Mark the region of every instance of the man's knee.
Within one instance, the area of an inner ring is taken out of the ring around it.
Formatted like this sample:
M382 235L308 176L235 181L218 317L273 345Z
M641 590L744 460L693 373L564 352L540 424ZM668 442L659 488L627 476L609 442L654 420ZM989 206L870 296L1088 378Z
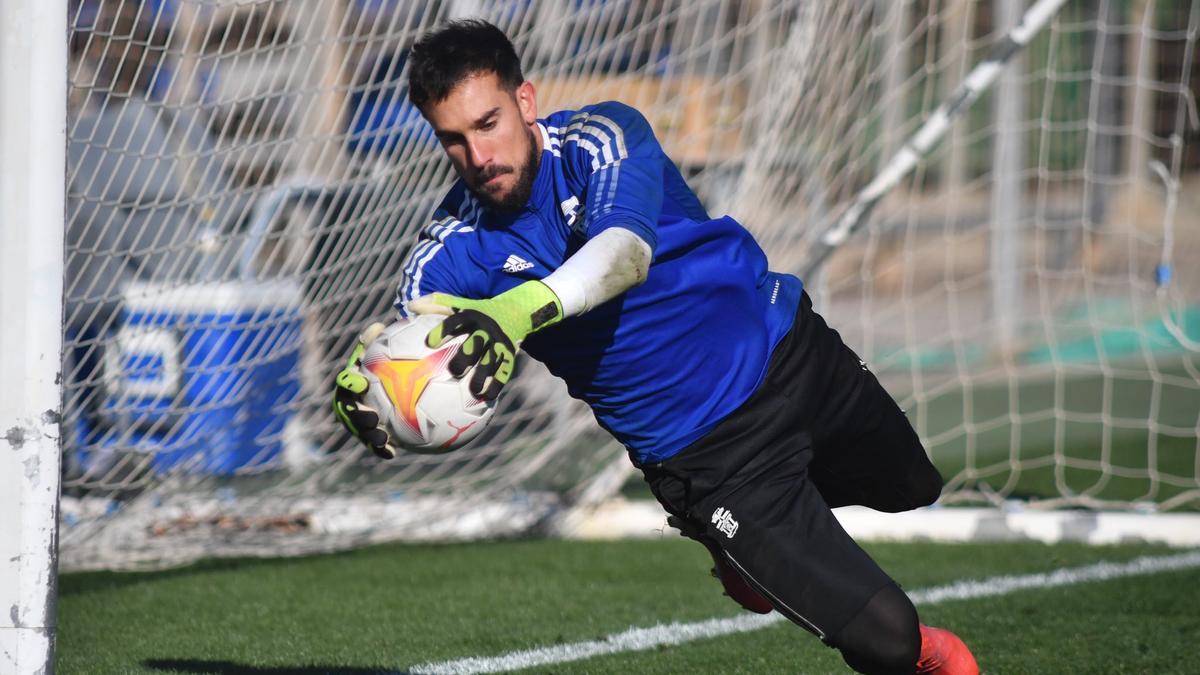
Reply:
M922 466L916 469L910 478L909 487L910 497L913 504L912 508L933 504L939 498L943 485L943 478L931 462L927 462Z
M913 673L920 655L921 646L920 627L916 611L909 599L897 586L890 585L879 591L831 642L840 650L847 665L861 673Z
M882 512L894 513L906 511L934 503L940 495L944 480L932 463L926 461L917 464L904 476L893 478L892 489L879 491L873 495L867 505Z

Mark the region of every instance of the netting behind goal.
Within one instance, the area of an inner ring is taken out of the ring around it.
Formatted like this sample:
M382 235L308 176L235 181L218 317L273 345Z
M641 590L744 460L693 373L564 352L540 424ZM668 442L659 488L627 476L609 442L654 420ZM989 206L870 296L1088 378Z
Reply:
M538 364L524 360L486 437L457 454L377 460L350 441L328 412L329 383L364 324L388 317L407 248L454 176L435 139L405 98L406 48L425 30L452 17L487 17L513 36L544 112L614 98L639 107L712 213L729 213L753 230L779 271L799 271L818 236L1017 20L1022 4L1013 0L890 2L695 1L73 0L71 4L67 250L62 563L65 568L170 564L210 555L284 555L397 539L456 539L547 531L564 511L612 495L626 477L622 451ZM1023 499L1031 503L1193 509L1200 501L1200 269L1196 92L1200 1L1069 2L982 98L956 121L950 136L880 203L862 229L805 283L819 308L872 366L906 409L949 482L945 501Z

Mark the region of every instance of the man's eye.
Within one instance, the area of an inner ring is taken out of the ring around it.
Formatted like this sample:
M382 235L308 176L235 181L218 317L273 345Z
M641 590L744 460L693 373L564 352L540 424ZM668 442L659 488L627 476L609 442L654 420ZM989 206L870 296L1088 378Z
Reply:
M480 129L486 131L493 129L496 125L496 121L488 121L481 125Z

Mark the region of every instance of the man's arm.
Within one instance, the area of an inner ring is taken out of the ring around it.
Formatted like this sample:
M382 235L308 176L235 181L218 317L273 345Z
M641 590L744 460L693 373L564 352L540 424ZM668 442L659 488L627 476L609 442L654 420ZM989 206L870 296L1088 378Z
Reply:
M585 217L587 242L542 281L528 281L491 299L474 300L438 293L413 300L407 307L414 312L445 314L448 318L429 334L428 345L437 346L460 334L469 336L450 364L451 372L457 374L475 368L470 390L484 398L494 398L511 376L516 350L528 335L574 315L585 312L645 281L657 241L657 223L662 207L665 156L647 120L632 107L612 102L589 107L572 117L563 137L560 152L569 172L586 185Z
M447 318L430 332L426 343L431 347L439 346L456 335L468 335L467 339L448 364L451 374L459 378L474 366L475 371L470 384L472 392L484 399L494 399L512 376L517 349L528 335L570 316L583 313L645 281L651 257L649 245L636 234L622 228L611 228L591 239L555 271L542 280L531 280L490 299L474 300L436 292L409 302L408 309L419 314L444 314Z
M452 199L449 195L434 213L430 222L423 230L406 257L394 305L402 317L410 317L413 313L408 306L413 300L434 290L457 295L464 295L466 290L462 272L446 248L447 242L455 237L473 231L473 226L464 223L452 214L446 203Z
M566 316L583 313L644 282L657 244L657 222L662 209L664 164L668 161L648 121L635 109L619 102L607 102L586 108L572 117L562 144L563 157L574 175L587 185L584 209L587 243L556 270L543 280L559 298Z
M586 312L638 285L645 281L652 255L650 245L639 236L624 228L614 227L603 231L591 239L557 269L541 281L559 298L564 316L572 316Z
M586 185L584 211L587 239L592 239L608 229L619 228L630 231L645 241L652 254L657 245L657 227L663 201L663 175L668 160L646 118L634 108L618 102L606 102L580 110L571 118L562 142L562 156L570 171Z

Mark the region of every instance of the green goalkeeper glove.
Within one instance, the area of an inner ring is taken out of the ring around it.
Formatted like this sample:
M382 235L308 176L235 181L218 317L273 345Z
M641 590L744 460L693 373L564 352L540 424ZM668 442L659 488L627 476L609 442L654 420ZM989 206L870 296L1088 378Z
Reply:
M336 376L334 394L332 405L334 413L343 426L381 458L393 459L399 450L392 444L388 433L382 425L379 412L364 403L362 398L370 385L361 370L362 358L365 350L386 327L381 323L373 323L361 333L344 369Z
M563 318L561 303L552 290L540 281L528 281L491 299L474 300L438 293L420 297L409 303L409 309L418 314L442 314L448 317L430 332L426 344L432 348L442 345L455 336L466 335L467 339L448 364L451 375L461 378L471 367L476 368L469 384L472 394L484 400L493 400L512 377L517 349L529 334L558 322Z

